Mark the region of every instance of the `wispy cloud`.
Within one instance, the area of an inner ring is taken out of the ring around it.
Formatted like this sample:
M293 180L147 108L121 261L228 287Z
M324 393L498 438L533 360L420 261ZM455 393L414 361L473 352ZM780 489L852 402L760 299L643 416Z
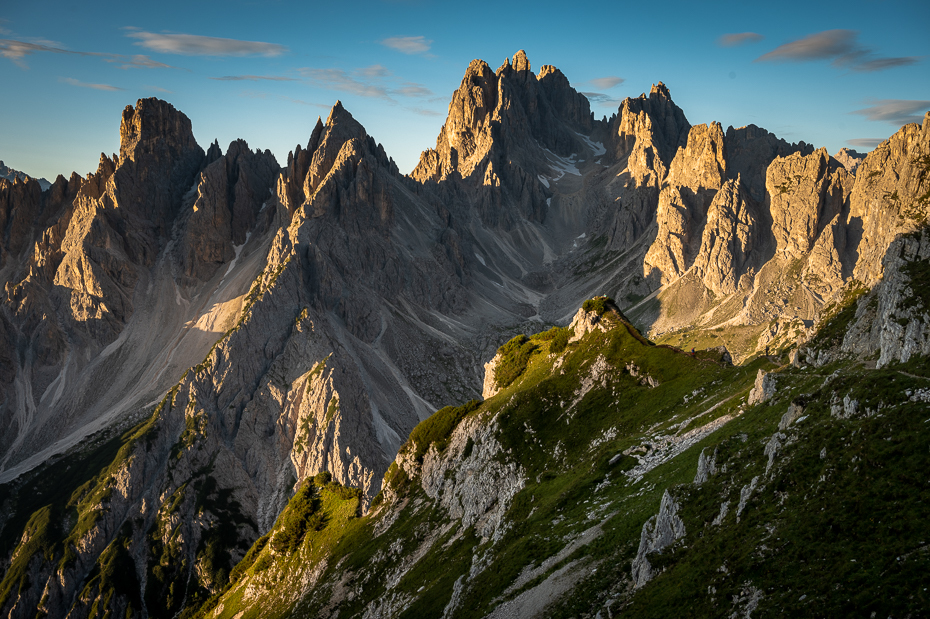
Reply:
M125 89L106 84L85 83L73 78L60 78L61 82L74 86L99 90L108 91L121 91Z
M406 109L416 114L428 117L439 117L444 115L437 111L432 110L424 108L408 107Z
M427 39L423 36L410 36L406 37L389 37L379 42L387 47L406 54L424 54L430 50L433 41Z
M616 76L607 76L590 80L590 83L597 88L606 90L614 87L624 82L624 79Z
M186 34L162 34L143 31L131 31L125 36L139 40L134 44L156 52L181 55L196 56L264 56L269 57L281 55L289 51L287 47L272 43L203 36Z
M161 87L155 86L145 86L145 88L152 91L172 94L174 92L172 91Z
M394 94L406 97L432 97L434 93L428 88L420 84L410 82L406 82L398 88L391 91Z
M758 58L753 62L800 62L822 60L831 60L834 67L846 68L859 72L870 72L914 64L921 58L917 57L876 57L874 51L859 44L857 31L837 29L820 32L782 45Z
M108 53L77 51L65 49L60 43L38 39L31 41L0 39L0 55L11 60L22 68L28 68L24 60L26 56L36 53L47 53L64 54L88 57L97 57L109 63L118 64L120 69L143 68L177 68L167 64L156 61L145 55L127 55Z
M759 42L764 39L764 36L753 32L744 32L742 33L731 33L720 36L717 40L717 45L724 47L732 47Z
M922 100L908 100L886 99L884 100L871 100L866 102L872 104L868 107L850 113L863 116L868 120L888 123L898 127L910 123L922 123L924 112L930 110L930 101Z
M212 77L208 79L219 81L299 81L295 78L281 76L269 76L247 75L239 75L237 76L232 76Z
M872 150L885 140L874 138L861 138L859 139L853 139L847 140L847 144L860 148Z
M378 98L394 102L393 97L418 98L434 98L434 93L424 85L413 82L399 82L390 71L379 64L350 71L334 68L302 68L297 70L310 85L369 98Z
M328 69L302 68L297 71L313 84L327 89L355 94L363 97L389 99L387 88L382 85L357 79L344 70L340 69Z
M604 93L592 92L582 92L581 94L585 96L590 102L602 107L610 107L618 105L623 99L613 97Z

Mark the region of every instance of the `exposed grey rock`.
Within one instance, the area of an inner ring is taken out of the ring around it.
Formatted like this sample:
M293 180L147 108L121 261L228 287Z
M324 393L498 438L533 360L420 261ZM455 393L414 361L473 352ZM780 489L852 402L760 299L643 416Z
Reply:
M884 278L866 295L859 299L854 320L843 339L841 351L863 357L869 357L876 353L880 354L875 367L883 367L895 361L906 362L913 356L930 354L930 308L925 307L917 293L927 283L913 281L908 272L909 266L930 259L930 234L925 230L916 235L905 236L894 241L889 248L883 261Z
M680 276L691 267L697 256L707 218L707 211L725 181L726 167L723 133L719 123L691 127L685 147L678 150L661 190L656 217L659 232L647 253L644 262L644 276L664 284Z
M778 427L779 431L785 431L790 425L792 423L804 414L804 406L793 402L789 406L787 412L783 415Z
M521 467L513 463L502 463L499 459L503 449L495 437L497 425L473 417L467 419L457 426L443 454L438 453L433 445L425 456L420 470L421 484L428 496L439 501L453 519L461 519L461 526L465 528L475 525L477 533L483 537L496 540L504 533L504 518L513 496L524 487L526 479L525 474Z
M727 128L725 139L728 164L727 177L732 180L740 179L742 185L746 187L749 193L757 203L765 200L765 181L767 168L777 157L786 157L794 153L807 155L813 152L813 147L803 142L795 144L789 143L762 128L752 124L735 129L731 126Z
M855 175L857 169L861 162L865 159L866 155L844 147L839 150L833 157L835 159L844 166L844 167L850 174Z
M710 476L717 472L716 466L717 448L715 447L712 454L707 453L709 448L702 449L698 462L696 475L693 481L694 484L700 484L708 480Z
M737 506L736 515L737 522L739 522L741 513L743 512L752 494L756 488L759 480L759 476L754 476L750 483L741 488L740 495L740 499Z
M686 535L684 523L678 515L678 505L667 489L663 494L658 514L652 517L644 524L636 557L632 564L632 577L635 588L640 588L651 580L655 575L653 569L648 560L649 554L661 551Z
M765 402L772 398L775 393L776 387L776 377L770 373L767 373L760 369L757 373L756 381L748 397L747 404L752 405Z
M764 454L768 459L766 466L766 475L770 472L777 454L782 447L782 443L787 437L782 432L777 432L772 435L764 450ZM741 497L740 506L744 508L745 504L741 492ZM738 508L738 515L743 509Z

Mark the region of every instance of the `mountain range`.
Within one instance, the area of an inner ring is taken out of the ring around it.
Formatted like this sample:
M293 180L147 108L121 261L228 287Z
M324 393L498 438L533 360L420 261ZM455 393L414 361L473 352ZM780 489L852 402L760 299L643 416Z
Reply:
M930 168L930 120L905 126L866 156L789 143L756 126L691 125L662 82L599 121L559 69L545 64L535 74L522 51L495 70L479 59L469 64L435 144L406 175L339 101L281 164L243 141L198 146L188 118L164 100L142 99L121 114L119 154L102 155L95 174L60 176L44 191L35 179L0 179L0 418L5 429L0 440L0 608L5 616L241 616L545 616L646 608L674 582L711 582L685 570L694 522L720 515L712 539L764 489L794 497L798 515L812 506L790 483L789 451L805 445L805 412L829 439L826 463L855 424L876 424L884 407L895 436L909 431L901 492L928 456L909 445L927 438L905 415L921 414L930 341L925 295ZM759 563L742 556L725 584L735 613L788 606L772 591L800 575L755 577ZM769 513L745 539L771 547ZM617 553L585 554L595 539L611 539ZM908 383L873 403L861 388L881 395L892 377ZM596 594L584 610L567 604L589 585ZM823 473L837 494L854 478ZM902 550L927 563L924 541ZM705 615L729 614L711 604Z

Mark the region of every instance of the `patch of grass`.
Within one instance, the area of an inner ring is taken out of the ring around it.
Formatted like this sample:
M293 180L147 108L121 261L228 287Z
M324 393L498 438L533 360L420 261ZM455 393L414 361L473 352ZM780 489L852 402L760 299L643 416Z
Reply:
M494 370L495 381L498 388L503 389L510 386L523 372L526 368L530 357L537 349L537 345L524 335L520 334L516 336L499 348L498 352L501 356Z
M462 406L442 408L416 426L411 433L406 445L402 450L412 449L413 456L417 461L421 462L430 445L435 444L438 451L442 452L445 448L453 430L464 417L478 408L481 402L477 400L472 400Z

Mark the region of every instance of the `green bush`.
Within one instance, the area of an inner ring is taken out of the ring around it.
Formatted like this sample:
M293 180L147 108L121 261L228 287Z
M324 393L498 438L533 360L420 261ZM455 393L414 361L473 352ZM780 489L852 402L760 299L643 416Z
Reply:
M291 500L286 509L276 524L277 531L271 539L270 545L275 552L281 554L289 554L295 551L300 545L307 531L313 529L318 530L322 528L323 522L322 516L318 512L320 503L313 484L305 482Z
M498 353L502 356L494 370L495 381L498 388L503 389L512 384L525 370L532 354L537 347L535 343L528 339L524 334L515 337L499 348Z
M550 331L556 331L549 344L549 354L559 354L565 350L572 332L567 328L554 327Z
M600 316L606 311L606 302L609 300L604 296L600 296L585 301L582 306L582 309L586 312L593 312Z
M420 462L431 444L435 443L440 452L446 447L448 439L454 429L464 416L477 409L480 404L479 400L472 400L463 406L455 407L450 406L439 410L416 426L409 436L408 444L413 446L415 459Z

